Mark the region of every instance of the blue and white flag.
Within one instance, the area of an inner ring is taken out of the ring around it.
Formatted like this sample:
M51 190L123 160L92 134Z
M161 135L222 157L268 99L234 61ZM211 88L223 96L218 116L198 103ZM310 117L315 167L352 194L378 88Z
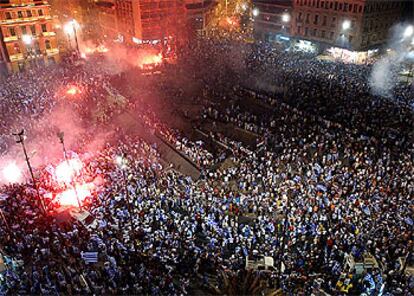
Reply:
M98 261L98 252L81 252L81 257L85 262L86 263L97 263Z

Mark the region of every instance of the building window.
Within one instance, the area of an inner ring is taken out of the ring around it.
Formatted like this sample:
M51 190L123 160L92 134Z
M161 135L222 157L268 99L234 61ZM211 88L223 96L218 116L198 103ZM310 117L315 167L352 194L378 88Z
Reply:
M336 17L332 17L332 21L331 26L334 27L336 26Z
M308 13L306 16L306 22L308 25L309 21L309 18L310 14Z
M43 16L43 10L39 9L38 11L38 15L41 16Z
M323 1L321 1L321 8L324 8L325 6L325 2Z
M308 27L305 27L305 36L308 36Z
M10 12L6 12L6 19L9 19L7 20L12 19L11 13Z
M22 11L18 11L18 18L23 18L23 14Z
M313 29L312 34L312 36L316 36L317 34L317 29Z
M317 15L315 15L314 18L314 22L313 22L316 26L318 24L318 20L319 16Z
M338 9L338 2L335 1L335 9L334 7L335 11Z
M354 37L350 35L349 38L349 43L352 43L353 38Z
M302 30L301 26L298 26L298 34L300 35L302 34L301 30L302 32L301 28Z
M23 35L26 35L27 34L27 30L26 26L22 26L21 29Z
M18 43L14 43L14 47L13 45L14 49L14 52L17 53L21 53L20 47Z
M27 17L32 17L32 13L29 9L27 12Z
M36 30L35 25L31 25L30 27L32 35L36 35Z
M359 9L359 13L362 13L362 6L360 4Z
M47 32L47 28L46 24L42 24L42 26L41 24L42 32Z
M333 2L330 2L330 9L333 9Z
M344 3L344 11L347 12L348 10L348 3Z
M325 33L324 29L321 33L321 37L324 38L325 38L326 31Z
M325 26L326 26L327 22L327 16L325 16L323 17L323 21L322 25Z
M339 3L339 8L338 8L341 12L342 8L342 3Z
M50 40L46 40L45 42L45 46L47 50L50 50L51 49L51 45Z
M330 32L330 40L333 40L334 38L334 32Z
M13 27L9 27L9 31L11 36L16 36L16 32L14 28Z

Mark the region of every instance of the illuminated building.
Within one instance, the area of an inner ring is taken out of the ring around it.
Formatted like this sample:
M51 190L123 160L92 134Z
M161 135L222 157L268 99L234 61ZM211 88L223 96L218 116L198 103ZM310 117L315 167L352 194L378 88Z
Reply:
M119 34L117 17L116 8L115 4L116 0L96 0L95 5L98 13L97 14L98 23L100 27L101 34L104 39L113 40L117 39Z
M288 40L291 33L292 0L253 0L253 10L255 15L253 15L254 23L254 33L255 39L262 40L270 42L275 41L284 41Z
M212 16L212 10L216 3L211 0L185 0L185 4L187 11L187 21L191 31L196 33L203 34L203 33L211 20Z
M33 0L2 0L0 3L0 34L1 42L0 51L1 60L8 69L14 71L21 69L29 65L55 62L59 62L59 50L57 46L56 34L52 22L52 18L50 14L50 6L47 1Z
M128 44L141 44L157 42L161 40L174 39L178 39L184 31L186 23L186 10L184 0L96 0L95 5L99 7L100 13L99 21L103 31L103 35L112 36L116 35L118 40ZM112 22L116 17L116 21Z
M404 6L404 1L350 0L293 0L294 14L292 20L292 34L296 35L298 38L314 42L320 48L326 48L332 46L359 51L367 50L378 46L385 43L388 37L389 30L394 23L400 21Z
M97 11L95 8L95 0L49 0L50 6L51 4L52 15L56 16L56 20L55 23L57 27L63 29L66 24L74 19L80 26L79 31L84 39L92 39L96 37L99 33L97 29L96 23L97 17ZM66 40L65 33L62 29L60 33L58 29L58 34L62 33L63 38L59 36L61 40Z

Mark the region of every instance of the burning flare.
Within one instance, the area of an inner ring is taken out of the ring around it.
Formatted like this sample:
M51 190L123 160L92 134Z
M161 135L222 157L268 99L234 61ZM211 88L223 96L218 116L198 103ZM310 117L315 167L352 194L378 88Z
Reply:
M22 173L20 169L17 165L17 164L13 162L4 167L2 172L5 180L10 183L16 183L21 181L22 177Z
M78 88L80 87L75 86L71 86L67 91L66 93L73 96L81 93L80 89Z
M64 161L59 164L56 168L55 173L56 180L61 183L66 183L66 184L70 183L75 176L80 172L83 166L81 160L77 159L69 159L68 161Z
M76 191L72 188L67 189L67 190L60 193L56 197L59 202L61 206L79 206L77 197L78 198L79 198L81 205L86 198L91 196L91 190L93 190L94 186L92 183L85 183L83 184L78 184L74 187L76 187Z

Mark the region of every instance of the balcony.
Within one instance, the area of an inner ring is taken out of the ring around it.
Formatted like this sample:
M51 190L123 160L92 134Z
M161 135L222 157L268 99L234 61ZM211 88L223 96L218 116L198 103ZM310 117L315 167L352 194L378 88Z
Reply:
M41 34L45 37L52 37L56 36L56 33L54 32L44 32Z
M13 42L18 40L18 36L8 36L3 38L4 42Z
M49 56L55 55L59 53L59 49L57 48L54 48L50 49L46 49L46 54Z
M42 19L46 20L50 20L52 16L48 15L44 15L42 16L34 16L30 17L18 18L6 19L0 20L0 24L8 24L6 25L17 23L30 22L34 22Z
M23 53L17 53L19 54L10 55L9 57L11 62L20 61L20 60L24 60L24 56Z

